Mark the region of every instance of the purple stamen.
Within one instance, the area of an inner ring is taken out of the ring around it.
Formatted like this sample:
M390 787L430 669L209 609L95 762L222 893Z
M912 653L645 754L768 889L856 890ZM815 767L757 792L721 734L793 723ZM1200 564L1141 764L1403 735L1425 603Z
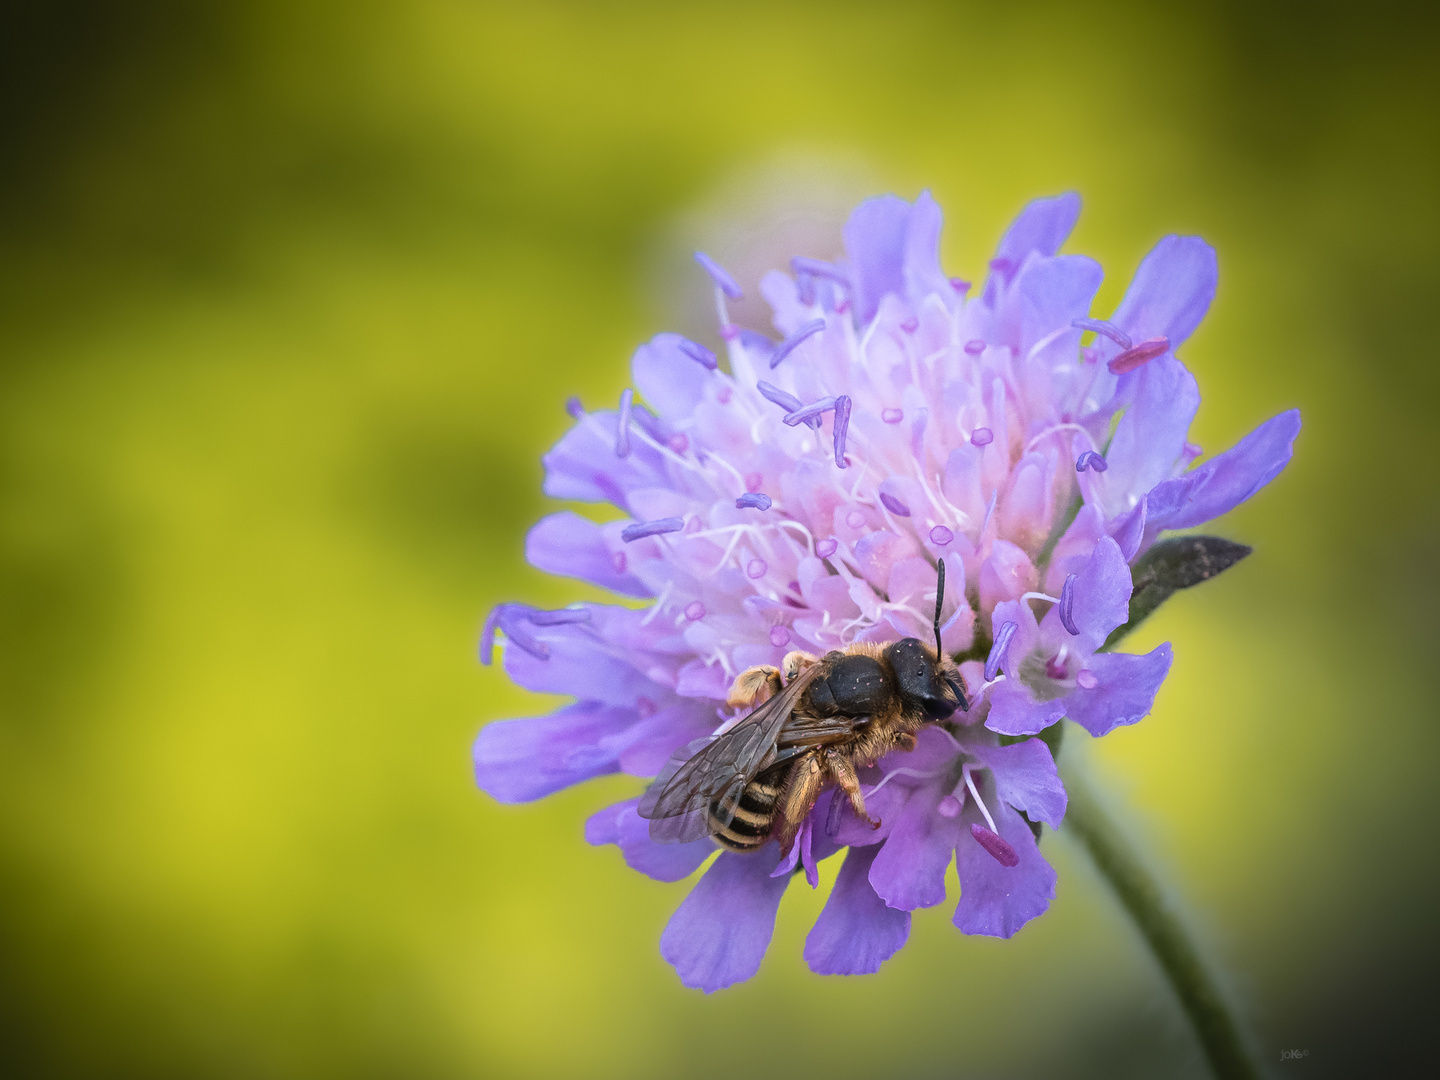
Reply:
M1014 266L1013 260L1003 257L998 257L990 260L988 264L991 269L1004 274L1008 274Z
M678 516L665 518L631 524L623 529L621 535L622 541L629 543L642 538L679 531L684 528L685 521Z
M761 394L768 400L789 412L793 412L801 408L804 404L797 397L764 381L758 381L757 388Z
M985 664L984 671L984 677L987 682L993 681L999 673L1011 640L1018 629L1018 623L1011 621L1007 621L1001 626Z
M847 514L846 523L851 529L860 529L865 523L865 517L859 510L852 510Z
M627 387L622 393L620 399L619 417L615 447L615 454L622 458L627 457L630 452L630 435L629 430L633 401L633 389Z
M972 282L956 277L949 278L950 286L959 294L963 296L968 293L972 286Z
M826 322L822 319L815 319L804 324L788 337L777 347L770 360L770 366L772 370L802 343L810 337L824 329Z
M1170 344L1167 337L1158 337L1141 342L1121 353L1109 361L1107 366L1110 372L1118 375L1127 373L1136 369L1169 350Z
M840 284L848 286L849 280L848 275L838 267L827 261L798 256L791 258L790 262L793 273L797 275L805 274L827 278Z
M895 424L899 423L903 420L904 416L903 410L899 408L887 408L881 411L881 418L884 423L891 424Z
M573 396L567 399L565 407L568 414L573 418L578 420L582 418L586 415L585 410L578 396Z
M1087 669L1082 669L1076 676L1076 683L1081 689L1088 690L1094 690L1098 685L1098 679L1092 672Z
M802 422L810 420L836 408L837 399L833 396L821 399L787 414L782 420L786 425L793 427Z
M980 339L971 339L964 344L964 351L971 356L978 356L985 350L986 344L984 340Z
M739 509L751 508L766 511L772 507L772 500L768 495L758 492L747 492L735 500L735 506Z
M917 317L911 316L902 321L900 325L902 330L908 334L912 334L918 329L919 321Z
M962 807L961 801L952 793L945 796L940 800L937 806L937 811L943 818L953 819L960 814Z
M772 645L777 648L782 647L789 643L790 639L790 633L787 628L778 625L771 628L769 635L769 639Z
M851 410L851 398L847 395L842 395L837 398L835 407L834 428L834 456L837 467L842 468L847 468L848 464L845 459L846 438Z
M765 560L758 558L754 558L747 564L746 569L747 576L753 580L758 579L764 576L768 570L768 565Z
M1019 858L1013 847L998 834L977 823L973 823L970 827L971 835L987 853L1003 866L1011 869L1019 864Z
M806 272L796 272L795 281L798 301L804 306L813 306L816 300L816 290L814 276Z
M1108 470L1108 464L1105 458L1099 453L1092 450L1086 450L1078 457L1075 466L1077 473L1083 473L1087 467L1098 473L1102 473Z
M983 427L973 429L970 439L971 444L977 447L983 447L993 442L994 438L993 432L989 428Z
M1079 318L1072 320L1072 327L1079 329L1093 332L1109 339L1119 346L1123 351L1131 348L1132 342L1128 335L1108 321L1088 318Z
M881 492L879 496L881 503L892 513L901 517L911 517L911 510L903 502L887 493Z
M943 525L936 525L929 531L929 537L932 542L938 546L945 546L952 542L954 538L954 534L952 530Z
M690 621L697 621L705 616L706 612L706 608L702 601L696 600L687 605L684 609L683 613L686 619Z
M564 608L556 610L536 610L528 613L528 619L533 625L542 626L568 625L589 622L591 617L590 612L583 608Z
M827 559L836 553L838 546L838 541L833 538L826 538L816 542L815 550L816 556L822 559Z
M1062 587L1058 605L1058 615L1062 624L1069 633L1078 636L1080 631L1073 618L1074 589L1077 575L1069 574Z
M704 345L682 337L679 342L678 347L683 353L700 364L707 369L712 371L718 369L718 360L715 354Z
M667 443L672 450L678 454L683 454L688 450L689 444L688 436L683 433L678 433L668 438Z
M479 659L483 666L491 666L493 659L494 633L502 605L497 605L488 614L483 627L479 647Z
M707 272L714 282L726 295L732 299L738 300L743 298L743 292L731 275L705 253L697 251L694 255L695 261Z
M525 604L501 604L493 612L482 635L482 661L487 662L496 626L505 633L508 640L539 660L549 660L550 654L548 646L529 632L523 624L532 612Z

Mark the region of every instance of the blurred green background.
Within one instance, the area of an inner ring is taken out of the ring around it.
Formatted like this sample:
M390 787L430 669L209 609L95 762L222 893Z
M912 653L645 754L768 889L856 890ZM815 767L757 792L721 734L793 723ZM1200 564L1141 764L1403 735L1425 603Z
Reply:
M695 243L730 244L770 206L931 187L948 215L943 249L950 272L977 277L1002 228L1027 198L1077 188L1087 204L1071 247L1104 261L1106 312L1153 241L1170 230L1203 234L1220 250L1221 293L1186 355L1206 394L1195 436L1212 453L1291 404L1307 421L1291 470L1218 529L1258 548L1233 574L1171 602L1136 644L1173 640L1178 659L1152 718L1090 747L1090 756L1243 1000L1263 1056L1281 1075L1379 1075L1425 1055L1435 995L1436 558L1440 137L1435 20L1418 5L1262 4L518 4L9 0L0 6L0 1054L14 1076L238 1077L854 1076L1203 1076L1197 1050L1152 961L1067 836L1046 837L1062 879L1053 910L1009 943L960 937L947 906L918 914L909 946L873 978L824 980L807 974L799 948L824 895L792 888L760 976L710 999L682 988L657 953L659 929L689 886L650 883L581 838L583 816L637 788L618 777L526 807L499 807L472 787L468 744L484 721L550 708L474 661L480 620L499 599L559 605L581 593L523 565L523 530L544 511L538 457L565 428L564 397L615 401L633 345L688 315Z

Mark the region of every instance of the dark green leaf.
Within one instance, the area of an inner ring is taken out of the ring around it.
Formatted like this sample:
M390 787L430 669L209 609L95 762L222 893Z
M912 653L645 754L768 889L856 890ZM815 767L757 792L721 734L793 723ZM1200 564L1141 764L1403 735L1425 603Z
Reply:
M1191 587L1217 575L1250 554L1252 550L1249 546L1212 536L1182 536L1156 542L1132 567L1134 587L1129 607L1129 620L1111 633L1102 649L1110 650L1177 590Z

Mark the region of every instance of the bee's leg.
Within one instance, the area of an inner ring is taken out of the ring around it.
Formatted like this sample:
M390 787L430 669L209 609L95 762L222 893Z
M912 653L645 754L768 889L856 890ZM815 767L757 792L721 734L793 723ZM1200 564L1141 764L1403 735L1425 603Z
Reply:
M782 854L788 854L801 825L820 794L825 774L816 751L809 751L797 759L790 769L783 789L777 799L776 810L775 836L779 843Z
M854 812L861 819L869 822L872 828L879 828L881 821L870 818L867 811L859 779L851 760L845 755L833 749L828 748L823 751L825 768L848 798Z
M786 654L782 661L782 670L787 683L800 673L818 662L818 658L812 654L796 650Z
M904 752L913 751L917 745L917 739L915 735L907 732L897 732L893 737L894 749Z
M771 665L762 665L749 668L738 675L728 695L727 702L728 706L749 708L758 705L781 690L780 670Z

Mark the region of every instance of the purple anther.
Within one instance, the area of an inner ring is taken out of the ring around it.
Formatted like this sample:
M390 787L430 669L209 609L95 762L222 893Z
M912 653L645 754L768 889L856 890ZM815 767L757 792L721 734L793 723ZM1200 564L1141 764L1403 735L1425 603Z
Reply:
M990 260L988 264L991 269L1004 274L1009 274L1014 267L1015 263L1011 259L1003 257L998 257Z
M881 411L881 418L884 423L891 424L898 424L903 420L904 416L903 410L899 408L887 408Z
M623 573L626 571L628 562L626 553L622 551L613 552L611 558L612 565L616 573Z
M836 408L837 398L832 396L818 400L789 413L782 419L787 426L793 427L800 423L808 421Z
M816 556L822 559L827 559L834 555L838 548L838 541L833 538L825 538L816 542L815 547L815 552Z
M1077 473L1083 473L1088 467L1099 474L1108 470L1108 464L1105 458L1095 450L1086 450L1078 457L1075 466Z
M843 314L850 309L850 302L848 298L847 299L843 299L836 303L833 311L837 314Z
M985 341L981 339L971 339L966 342L963 348L966 353L971 356L977 356L984 352L986 345Z
M746 567L746 574L752 580L761 578L768 572L768 565L764 559L756 558L749 561Z
M642 720L654 715L659 711L659 707L653 700L646 696L641 695L636 698L635 708L637 715Z
M911 517L911 509L898 499L887 493L881 492L879 496L881 503L892 513L901 517Z
M865 517L861 511L853 510L846 515L846 524L853 529L860 529L865 523Z
M792 257L790 261L792 272L797 275L811 275L817 277L827 278L840 284L849 286L849 276L840 268L829 262L822 260L798 256Z
M1158 337L1141 342L1126 350L1110 360L1107 366L1110 372L1116 374L1124 374L1134 370L1169 350L1170 344L1167 337Z
M688 604L684 609L683 614L690 621L697 621L705 616L706 612L706 608L702 601L696 600Z
M1108 321L1088 318L1079 318L1072 320L1072 327L1079 329L1093 332L1109 339L1119 346L1123 351L1131 348L1132 342L1128 335Z
M567 399L565 407L568 414L575 419L580 419L587 415L579 397L572 396Z
M802 407L803 403L795 396L765 381L759 381L756 386L760 393L768 400L786 410L787 413L796 411Z
M665 518L631 524L623 529L621 535L622 541L629 543L642 538L679 531L684 528L685 521L678 516Z
M825 319L815 319L804 324L782 342L775 350L771 357L769 366L772 370L802 343L815 334L823 330L825 326Z
M948 819L953 819L960 814L962 807L961 801L953 794L948 794L939 801L937 808L939 815Z
M954 534L952 530L943 525L936 525L930 530L929 535L930 541L938 546L945 546L952 542L954 538Z
M777 625L771 628L768 636L772 646L779 648L784 646L789 643L791 635L789 631L786 627Z
M616 455L622 458L627 457L630 452L630 425L633 402L633 389L627 388L621 392L615 451Z
M672 450L678 454L683 454L689 449L689 441L688 436L683 433L678 433L673 435L667 440L667 444Z
M901 329L908 334L912 334L918 329L919 321L917 317L911 316L903 320L900 324Z
M1070 574L1066 578L1062 588L1057 608L1060 621L1065 628L1070 634L1079 636L1080 631L1073 618L1074 591L1077 574Z
M993 432L988 428L984 427L980 427L973 430L969 440L971 444L977 447L983 447L993 442L994 438Z
M498 604L487 618L482 634L480 656L482 663L488 665L492 662L494 635L497 628L504 632L508 641L540 660L549 660L550 654L548 646L529 632L526 624L531 611L525 604Z
M1011 621L1006 621L1000 628L985 664L984 671L984 677L987 682L993 681L999 673L1011 640L1018 629L1018 623Z
M719 330L722 339L728 343L741 337L743 333L742 329L728 323L721 326Z
M697 251L694 255L695 261L707 272L714 282L726 295L732 299L738 300L743 298L743 292L731 275L705 253Z
M972 282L956 277L951 277L949 282L953 290L962 296L967 294L972 286Z
M972 823L970 829L972 837L1000 864L1011 869L1019 864L1019 858L1013 847L998 834L977 823Z
M835 407L834 428L834 455L837 468L849 468L845 458L846 438L851 410L851 398L847 395L842 395L837 398Z
M763 511L770 509L773 504L771 499L768 495L758 492L747 492L735 500L736 509L757 509Z
M677 345L680 351L709 370L716 370L718 366L718 360L715 354L702 344L682 337Z
M563 608L555 610L536 610L528 613L528 621L535 625L540 626L568 625L589 622L591 617L589 610L582 608Z
M1098 685L1098 679L1092 672L1087 669L1082 669L1076 676L1076 683L1081 689L1088 690L1094 690Z

